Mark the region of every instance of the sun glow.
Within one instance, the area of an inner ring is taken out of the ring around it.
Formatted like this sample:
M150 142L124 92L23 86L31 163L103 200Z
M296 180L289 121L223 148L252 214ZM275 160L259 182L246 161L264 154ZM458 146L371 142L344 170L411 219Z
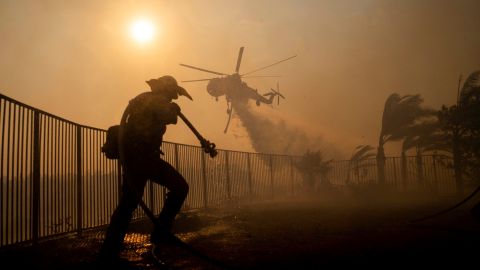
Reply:
M155 28L152 22L144 19L143 19L135 21L131 24L130 31L131 35L135 41L136 41L143 44L149 42L154 38L155 34Z

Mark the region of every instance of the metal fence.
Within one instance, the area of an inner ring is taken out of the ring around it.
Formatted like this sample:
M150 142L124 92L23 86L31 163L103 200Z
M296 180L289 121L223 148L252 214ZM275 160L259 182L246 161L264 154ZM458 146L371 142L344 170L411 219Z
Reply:
M0 247L27 242L35 242L42 239L83 230L108 224L111 215L118 202L121 183L121 170L116 161L106 159L100 151L107 133L103 130L74 123L17 101L0 94L0 219ZM220 204L229 200L254 199L258 200L298 194L303 187L303 178L295 165L300 157L220 150L217 157L213 159L204 154L200 147L164 142L162 148L165 154L164 159L175 167L186 179L191 187L183 209L197 209ZM434 157L424 157L421 181L418 177L417 162L412 163L408 158L407 175L402 178L398 157L387 160L388 184L403 190L422 188L433 180L438 191L450 192L454 190L452 171ZM372 183L376 181L375 161L371 160L359 167L347 161L332 162L332 169L325 178L333 185L342 187L351 184ZM144 200L157 215L162 207L165 191L161 186L150 183L145 187ZM137 209L134 214L134 218L144 217L143 212Z
M456 187L454 171L451 157L443 155L425 155L419 157L415 156L399 157L387 157L385 163L385 185L397 191L426 191L434 193L448 195L456 193ZM337 186L344 187L349 185L363 185L365 186L378 184L377 163L376 159L368 159L360 163L352 162L347 160L334 162L331 170L326 177L331 183Z

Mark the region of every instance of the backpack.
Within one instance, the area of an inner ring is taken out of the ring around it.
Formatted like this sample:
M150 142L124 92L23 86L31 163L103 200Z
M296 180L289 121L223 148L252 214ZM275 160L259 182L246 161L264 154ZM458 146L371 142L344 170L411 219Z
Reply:
M115 125L108 128L106 136L106 140L104 144L101 148L101 150L105 155L108 159L119 159L119 133L120 125Z

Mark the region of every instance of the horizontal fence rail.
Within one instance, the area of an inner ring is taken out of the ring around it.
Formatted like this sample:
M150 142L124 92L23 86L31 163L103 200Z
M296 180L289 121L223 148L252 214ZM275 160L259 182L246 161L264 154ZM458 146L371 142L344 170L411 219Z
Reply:
M106 225L119 200L121 181L121 169L117 161L106 159L100 150L106 138L106 131L78 124L32 107L0 94L0 212L0 248L20 243L36 242L43 239ZM185 178L190 186L189 194L183 206L183 210L203 208L234 200L251 199L269 199L300 194L304 188L304 178L298 167L301 157L219 150L217 157L212 159L196 146L164 142L162 146L163 158L178 170ZM402 191L417 190L429 190L441 193L453 193L455 189L453 171L449 165L451 161L448 157L433 156L398 158L386 158L386 185ZM333 186L340 187L377 183L376 161L372 159L359 164L348 161L333 161L329 172L318 179L317 183L328 183ZM166 192L164 188L150 182L145 186L144 201L157 215L161 210ZM134 218L145 217L139 207L134 213Z

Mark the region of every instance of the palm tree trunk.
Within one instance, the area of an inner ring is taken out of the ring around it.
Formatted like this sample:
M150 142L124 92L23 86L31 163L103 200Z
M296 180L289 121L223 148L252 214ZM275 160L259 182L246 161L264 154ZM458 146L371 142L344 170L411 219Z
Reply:
M423 166L421 149L418 147L417 146L416 161L417 179L419 185L423 188L425 188L424 178L423 171Z

